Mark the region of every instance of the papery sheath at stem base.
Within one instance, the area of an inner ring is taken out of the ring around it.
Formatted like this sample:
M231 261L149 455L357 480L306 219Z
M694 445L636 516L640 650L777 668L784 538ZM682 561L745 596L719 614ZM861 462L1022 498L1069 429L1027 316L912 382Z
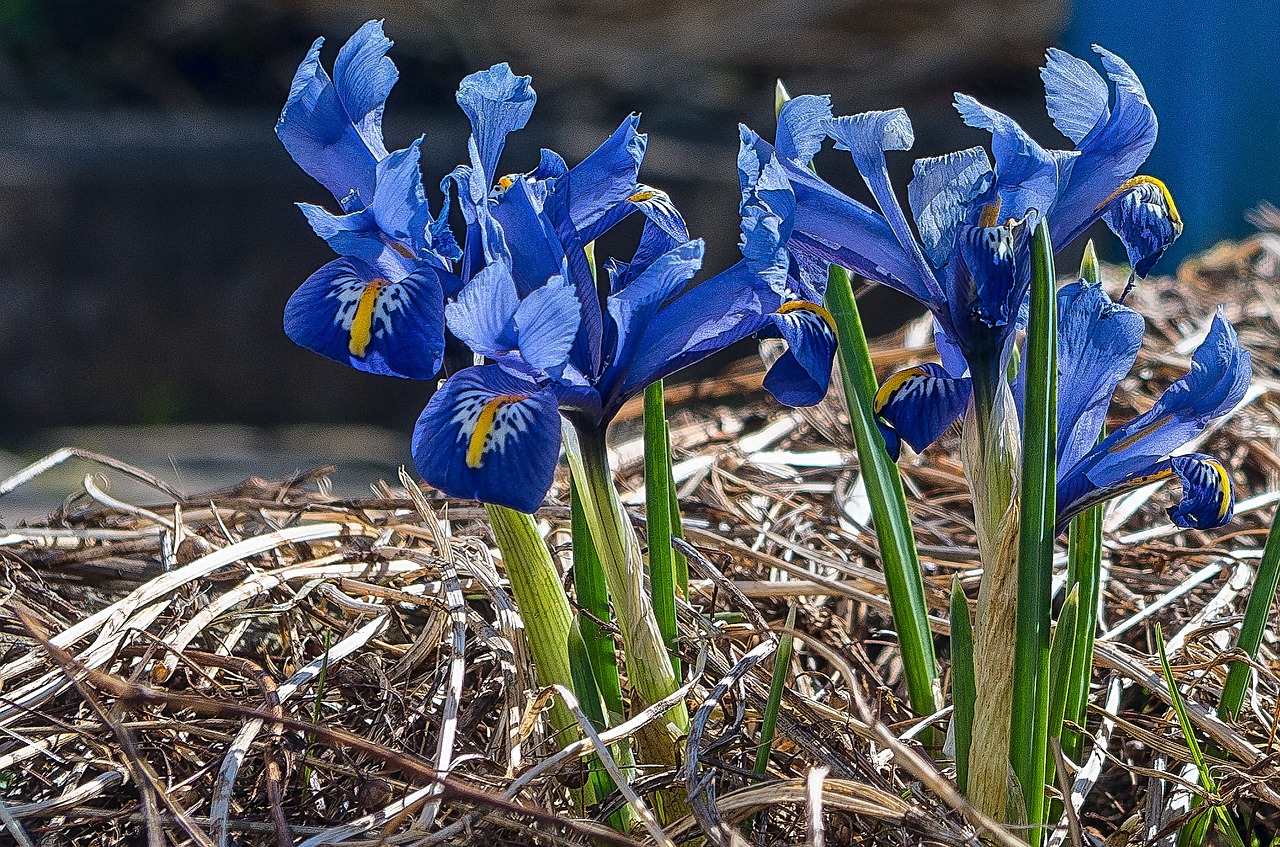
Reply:
M1017 607L1017 557L1018 553L1020 440L1017 415L1007 382L1000 379L975 380L975 394L964 420L961 447L975 512L978 546L983 567L974 632L975 703L968 782L968 800L993 819L1017 822L1024 817L1020 793L1013 781L1009 757L1014 653L1012 634L1015 630Z

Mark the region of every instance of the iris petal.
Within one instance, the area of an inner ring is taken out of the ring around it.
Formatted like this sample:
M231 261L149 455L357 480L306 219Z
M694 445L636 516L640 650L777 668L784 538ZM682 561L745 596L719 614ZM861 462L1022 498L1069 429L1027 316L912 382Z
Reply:
M442 272L428 265L395 282L381 277L374 268L359 259L343 258L332 261L315 272L287 301L284 318L285 332L295 343L331 359L367 372L413 379L429 379L439 371L444 350Z
M792 407L811 406L821 401L829 387L833 361L837 344L834 322L829 313L819 305L800 301L791 301L782 305L770 318L772 326L787 344L787 350L773 363L765 377L763 387L779 402Z
M1102 204L1106 223L1120 238L1125 247L1135 275L1144 278L1183 231L1183 225L1171 195L1162 182L1149 177L1135 177L1127 182Z
M509 133L521 129L526 125L536 102L536 94L531 85L531 76L515 76L507 63L493 65L489 70L474 73L464 78L455 98L469 118L479 154L479 161L487 189L494 182L497 164Z
M992 170L986 151L980 146L937 157L916 160L913 167L914 176L908 186L908 197L926 255L935 268L946 264L955 248L957 230L964 221L966 211L976 199L989 188Z
M1032 209L1045 216L1057 200L1058 178L1058 160L1028 136L1017 123L1005 115L982 104L968 95L956 94L955 105L967 125L992 132L992 152L995 163L997 188L1001 202L999 211L1001 219L1023 219Z
M879 419L892 430L896 438L908 442L916 452L921 452L935 440L964 413L972 393L971 380L967 378L952 378L941 365L928 363L896 373L885 380L874 399L874 409ZM896 457L896 450L890 453Z
M803 166L807 166L819 151L826 136L826 121L832 118L831 101L829 95L800 95L784 103L779 111L775 146L779 155L790 159Z
M1081 69L1082 62L1076 59L1067 73L1065 61L1054 63L1060 67L1045 80L1054 84L1047 91L1049 101L1065 121L1069 137L1079 133L1090 118L1094 123L1090 130L1076 141L1078 154L1059 188L1059 196L1049 222L1054 245L1064 246L1076 237L1094 218L1097 207L1132 176L1147 158L1156 140L1157 121L1140 81L1129 66L1115 54L1095 46L1108 77L1115 90L1114 101L1109 107L1103 98L1096 71L1091 77ZM1065 103L1074 98L1081 104L1075 113L1068 113Z
M626 204L626 200L637 191L638 174L647 144L647 136L638 133L639 115L631 114L603 144L570 170L567 174L570 218L585 242L590 242L635 210L636 206Z
M373 198L376 162L387 155L381 136L382 106L398 75L394 65L385 55L392 43L384 37L380 22L370 21L360 28L343 47L335 67L336 86L321 65L319 55L324 39L317 39L296 72L275 133L301 168L327 188L347 211L355 211L370 203Z
M1178 526L1205 529L1210 529L1225 525L1233 518L1234 502L1232 485L1228 472L1218 460L1201 453L1174 457L1171 461L1172 468L1181 481L1183 492L1180 502L1169 510L1169 515Z
M412 449L416 465L426 481L447 495L492 503L531 513L540 505L550 487L558 457L561 422L554 393L530 381L509 374L497 365L468 368L452 376L432 397L415 426Z
M1058 426L1057 459L1059 467L1068 468L1086 454L1096 442L1116 386L1134 364L1141 344L1144 326L1142 316L1130 309L1112 302L1100 284L1081 281L1063 287L1058 293Z
M514 319L519 302L515 284L510 271L504 263L496 262L485 267L463 287L456 301L444 307L444 312L450 331L479 356L493 357L496 353L508 351L515 346Z

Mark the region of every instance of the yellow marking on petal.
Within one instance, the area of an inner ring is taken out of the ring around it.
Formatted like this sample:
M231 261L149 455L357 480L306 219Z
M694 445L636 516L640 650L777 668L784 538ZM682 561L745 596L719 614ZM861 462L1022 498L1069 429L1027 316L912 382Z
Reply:
M993 227L997 225L999 221L999 216L1002 203L1002 199L997 197L996 201L992 204L987 205L983 210L979 220L979 226L986 228Z
M643 202L651 199L660 193L653 189L642 189L627 198L628 201L635 203Z
M1154 186L1160 191L1164 199L1171 222L1177 232L1181 233L1183 225L1171 193L1163 182L1157 178L1145 175L1139 175L1131 178L1124 183L1095 208L1095 213L1101 212L1104 207L1121 195L1133 189L1145 184Z
M894 396L907 382L918 376L927 376L927 371L922 367L917 366L892 374L879 388L873 401L873 410L877 415L887 406Z
M1157 419L1128 437L1112 446L1108 451L1114 454L1123 451L1147 435L1170 419L1171 415L1166 415Z
M349 352L360 359L364 357L372 336L373 311L380 289L387 284L386 280L376 279L367 284L359 300L350 328Z
M409 247L398 241L392 241L388 244L394 251L406 259L413 260L416 258L413 252Z
M1215 460L1206 460L1206 463L1210 465L1217 474L1221 483L1219 508L1217 517L1219 521L1224 521L1231 503L1231 481L1226 469L1222 464Z
M498 179L497 184L498 188L504 191L508 190L514 185L515 181L514 175L504 175Z
M482 409L476 421L475 426L469 441L466 457L466 465L473 469L479 468L482 464L485 445L489 434L492 429L497 413L501 407L507 404L522 401L529 398L523 395L499 395L488 401Z
M777 309L777 314L784 314L795 311L808 311L817 315L823 319L834 334L836 333L836 325L833 317L828 310L821 306L807 301L801 301L797 300L784 303Z

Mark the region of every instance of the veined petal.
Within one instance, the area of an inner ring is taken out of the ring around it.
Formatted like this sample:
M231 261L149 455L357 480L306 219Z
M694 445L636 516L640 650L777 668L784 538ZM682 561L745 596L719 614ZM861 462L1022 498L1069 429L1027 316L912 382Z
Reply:
M916 452L921 452L937 438L964 413L972 392L970 378L951 378L944 368L936 364L928 363L893 374L881 386L874 400L873 409L882 422L891 428L896 438L908 442ZM897 452L895 443L889 453L897 460ZM886 436L886 447L892 446Z
M317 39L296 72L275 133L301 168L327 188L347 211L359 210L373 198L376 162L387 155L381 136L381 119L385 98L398 77L395 66L385 55L392 43L384 37L380 21L370 21L360 28L341 49L335 68L336 86L320 64L319 53L325 39Z
M1093 119L1093 126L1082 138L1074 139L1079 155L1072 164L1050 219L1051 235L1056 246L1065 246L1094 217L1095 209L1137 172L1157 140L1157 121L1140 81L1129 66L1115 54L1095 46L1108 77L1115 89L1114 101L1109 108L1098 84L1100 77L1091 78L1080 69L1084 62L1075 59L1071 72L1050 73L1046 80L1048 97L1060 114L1067 115L1065 104L1073 98L1081 104L1076 113L1066 118L1067 135L1078 134L1088 120Z
M414 379L429 379L439 371L444 350L441 271L425 265L402 279L393 281L379 276L373 267L358 259L341 257L317 270L289 299L284 314L284 330L295 343L334 360L368 372Z
M1049 48L1041 77L1045 88L1047 110L1057 129L1077 145L1108 117L1110 93L1106 82L1089 63L1057 48Z
M1017 123L999 111L987 107L968 95L956 94L955 107L969 126L989 130L992 134L992 151L995 162L995 180L1000 203L998 220L1021 220L1033 209L1041 216L1048 214L1057 199L1058 183L1058 160L1027 135Z
M514 319L520 303L510 269L503 262L495 262L486 266L463 287L456 300L444 307L444 314L450 331L476 354L492 358L497 354L507 352L516 346Z
M532 382L510 374L497 365L468 368L452 376L432 397L416 425L411 448L418 468L428 483L450 496L480 500L531 513L540 505L551 485L558 456L561 422L554 394Z
M796 201L792 235L789 245L798 256L813 264L833 263L913 297L930 308L944 302L921 274L921 265L902 247L885 217L827 184L808 169L784 158L781 162ZM740 125L741 145L753 152L758 162L764 162L773 152L773 147L748 128ZM739 164L741 180L744 157L740 152Z
M770 318L773 330L787 343L787 350L773 363L765 377L763 387L779 402L792 407L809 406L819 403L828 391L837 341L834 320L826 309L817 304L794 300L782 304Z
M1233 487L1227 469L1216 459L1200 453L1173 457L1170 462L1182 485L1183 494L1180 502L1169 510L1169 515L1178 526L1207 529L1223 526L1232 519L1234 507Z
M800 95L784 103L779 112L775 147L779 155L790 159L802 166L807 166L819 151L826 136L826 122L832 118L831 101L829 95Z
M1110 434L1069 468L1060 468L1058 501L1070 504L1080 499L1093 489L1106 490L1147 471L1201 432L1210 421L1228 412L1243 398L1252 376L1250 354L1240 348L1234 330L1219 310L1205 340L1193 355L1191 371L1167 389L1150 409Z
M666 193L642 184L635 193L627 198L628 203L641 211L646 218L636 250L630 262L623 263L611 258L606 266L610 280L610 295L619 292L646 270L659 257L690 240L688 231L683 219Z
M531 85L531 76L515 76L507 63L493 65L489 70L474 73L464 78L455 98L469 118L479 152L479 159L487 187L493 184L497 166L508 133L521 129L526 125L536 102L536 94Z
M1127 476L1109 481L1106 485L1072 490L1070 499L1059 499L1057 522L1057 531L1062 532L1071 519L1088 508L1149 484L1177 477L1182 487L1182 495L1178 504L1167 511L1176 525L1187 528L1210 529L1225 525L1233 518L1234 502L1233 488L1228 471L1218 460L1204 454L1192 453L1163 459L1134 471ZM1064 484L1059 482L1059 497L1064 493Z
M533 189L527 181L519 180L511 185L491 209L493 217L500 225L506 247L510 252L510 266L521 298L544 283L550 278L562 273L565 262L565 252L552 223L543 213L533 194Z
M1171 194L1162 182L1151 177L1139 176L1127 181L1099 206L1108 225L1119 237L1126 248L1129 261L1135 275L1144 279L1155 264L1183 231L1183 224Z
M935 268L945 266L955 246L957 230L964 221L967 212L977 198L989 189L992 176L990 161L983 147L975 147L938 157L917 160L913 167L914 176L908 186L908 197L926 255Z
M639 114L631 114L603 144L568 172L570 218L585 242L592 241L617 221L612 219L607 227L594 227L613 210L618 209L624 216L634 210L636 206L624 205L627 198L637 192L639 170L646 149L647 137L637 131L640 118Z
M914 142L913 128L904 110L896 109L888 111L869 112L847 117L834 118L826 122L827 132L836 142L836 149L850 150L856 166L874 197L904 253L915 261L918 278L923 282L930 298L923 302L939 304L945 302L945 297L914 236L889 181L885 153L889 150L909 151Z
M1132 367L1141 346L1144 324L1142 316L1127 307L1113 303L1100 285L1082 280L1059 289L1058 294L1058 420L1057 461L1059 467L1070 467L1086 454L1096 443L1116 386Z
M520 303L515 313L514 324L518 348L524 361L537 371L558 380L568 362L580 318L580 306L575 288L562 276L557 275L529 293Z

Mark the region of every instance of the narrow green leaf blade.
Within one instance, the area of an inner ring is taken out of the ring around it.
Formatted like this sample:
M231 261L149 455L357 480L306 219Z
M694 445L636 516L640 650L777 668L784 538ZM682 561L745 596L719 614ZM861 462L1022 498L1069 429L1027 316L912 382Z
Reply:
M675 597L677 593L674 554L671 542L673 528L670 457L663 382L659 380L648 386L644 393L644 472L646 491L646 518L651 601L664 643L671 652L676 648L677 630ZM677 677L681 677L680 660L672 655L672 665Z
M896 464L890 459L875 420L873 401L878 387L849 274L845 269L831 265L825 302L837 328L839 367L857 451L877 535L912 708L920 716L936 712L937 667L924 593L923 582L903 486Z
M1252 658L1256 658L1280 581L1280 510L1273 520L1265 545L1262 558L1247 602L1237 647ZM1219 716L1225 720L1233 720L1239 712L1252 670L1246 662L1236 661L1230 667L1218 711Z
M1022 365L1026 373L1025 388L1018 577L1018 610L1015 640L1014 693L1010 757L1025 799L1031 847L1039 845L1044 810L1049 700L1048 675L1049 650L1050 582L1056 519L1057 350L1056 290L1052 248L1046 219L1041 219L1031 240L1031 305Z
M571 481L571 530L574 562L573 573L575 592L580 610L578 617L580 632L590 659L591 670L599 689L610 726L626 720L613 638L601 624L610 620L608 593L602 567L586 519L576 481Z
M976 695L972 622L966 596L957 577L953 581L950 602L951 635L950 640L954 739L957 775L957 785L962 792L967 792L968 773Z
M780 638L779 645L774 657L773 674L771 679L769 696L761 724L760 737L753 768L756 774L761 775L765 773L771 751L782 694L785 689L787 673L790 664L794 640L793 632L795 625L797 603L792 603L788 611L785 626L787 631Z

